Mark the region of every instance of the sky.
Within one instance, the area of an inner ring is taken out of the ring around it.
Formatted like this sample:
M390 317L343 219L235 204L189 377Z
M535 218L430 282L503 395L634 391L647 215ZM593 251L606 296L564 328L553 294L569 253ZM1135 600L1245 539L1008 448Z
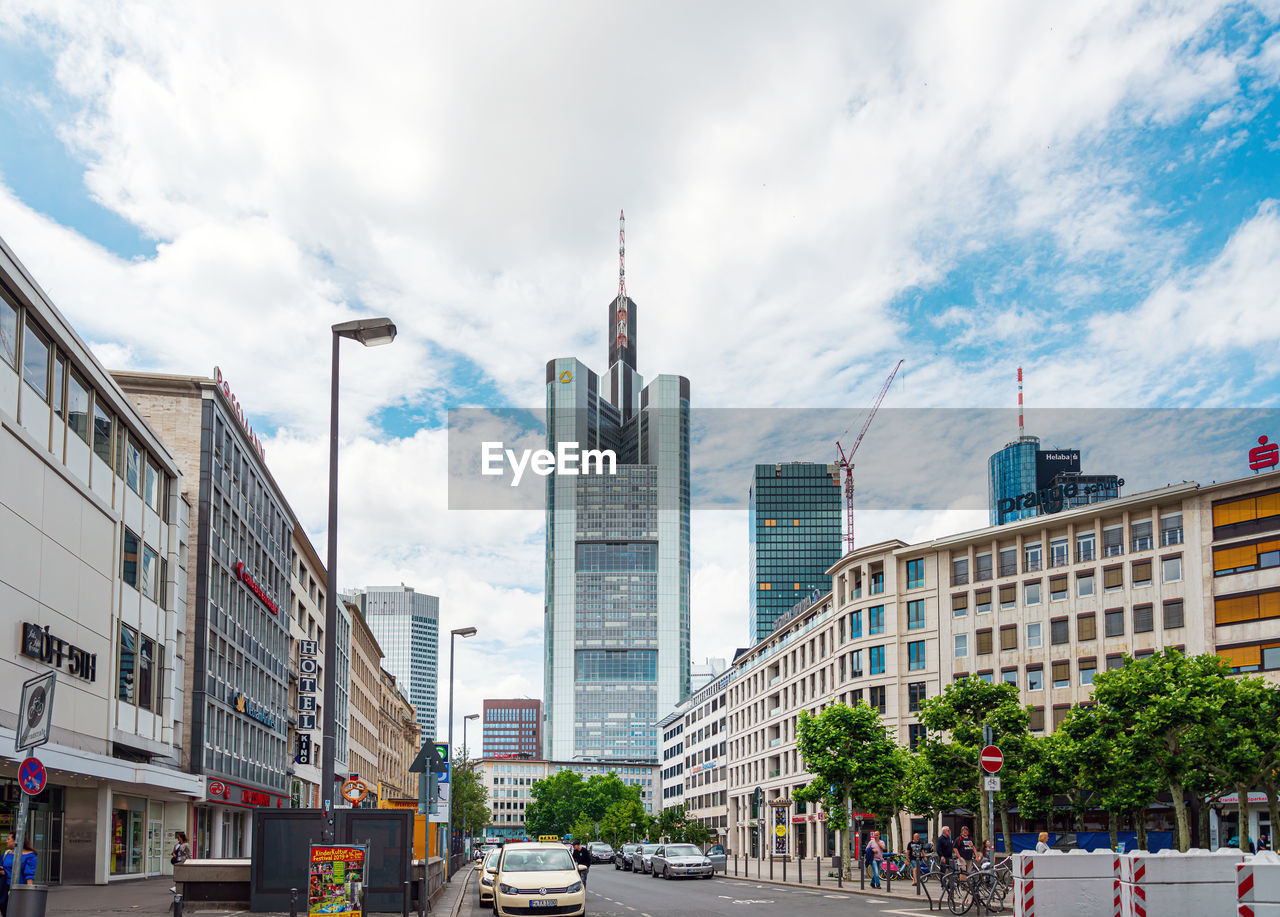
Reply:
M605 371L607 309L617 290L618 211L627 211L627 290L637 304L639 371L688 376L695 409L837 410L832 430L801 443L746 425L733 447L752 461L833 460L835 439L860 417L896 361L905 360L886 409L1013 409L1016 366L1025 367L1028 430L1055 439L1050 409L1277 407L1280 333L1280 4L1090 0L1073 3L915 3L383 4L91 3L9 0L0 6L0 233L108 368L208 374L219 364L265 446L268 464L316 545L325 541L329 325L384 314L400 328L391 347L343 349L339 583L344 587L405 583L441 597L441 632L473 624L480 634L458 642L455 723L489 697L542 696L543 517L539 511L449 509L448 412L466 408L542 407L546 360L573 355ZM692 514L692 657L728 656L746 640L746 512L721 508ZM984 510L964 504L912 511L872 505L858 516L859 539L918 538L985 525ZM1220 474L1220 465L1198 451L1170 480ZM983 422L981 444L1015 435L1008 410ZM711 440L693 452L694 475L725 466ZM872 427L866 449L894 450ZM1136 467L1103 468L1138 480Z

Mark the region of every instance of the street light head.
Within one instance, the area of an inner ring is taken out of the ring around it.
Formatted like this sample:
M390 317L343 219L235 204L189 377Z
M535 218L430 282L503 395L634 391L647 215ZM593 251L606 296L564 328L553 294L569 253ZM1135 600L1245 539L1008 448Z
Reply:
M473 626L467 626L469 627L458 628L451 631L452 635L460 636L465 638L473 636L477 634L477 629Z
M480 718L480 714L472 714L464 716L464 720L472 720Z
M357 340L365 346L377 346L390 343L396 338L397 330L395 324L385 317L362 319L336 324L332 326L333 333L339 336Z

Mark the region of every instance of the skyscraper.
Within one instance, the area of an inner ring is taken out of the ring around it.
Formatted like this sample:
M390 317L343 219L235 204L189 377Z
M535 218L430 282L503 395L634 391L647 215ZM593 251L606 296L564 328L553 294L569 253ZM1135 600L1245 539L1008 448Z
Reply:
M401 585L392 587L367 587L356 591L359 606L371 631L384 652L383 666L407 691L425 740L436 735L439 627L439 598L416 592L414 588Z
M541 753L540 731L542 715L542 704L540 700L528 698L510 699L485 699L483 703L482 724L482 756L486 758L512 757L537 758Z
M815 590L825 591L831 588L826 572L842 555L842 496L838 471L835 465L800 462L756 465L749 493L749 638L752 645L771 634L778 618Z
M636 369L636 304L625 293L624 273L620 270L619 295L609 304L609 370L602 378L576 358L558 358L547 362L547 449L574 442L582 449L613 450L617 460L614 474L588 475L551 474L547 481L545 591L545 707L544 756L554 759L657 759L657 718L688 694L690 665L689 624L690 550L689 380L681 376L660 375L647 385Z

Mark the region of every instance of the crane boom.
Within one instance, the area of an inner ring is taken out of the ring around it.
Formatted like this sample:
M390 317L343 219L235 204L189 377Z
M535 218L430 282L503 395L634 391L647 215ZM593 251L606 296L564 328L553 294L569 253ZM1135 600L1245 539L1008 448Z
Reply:
M853 458L877 413L904 360L900 359L888 376L882 386L867 417L852 446L847 453L839 441L836 442L838 457L836 465L844 470L844 494L846 514L846 554L854 549L854 503Z

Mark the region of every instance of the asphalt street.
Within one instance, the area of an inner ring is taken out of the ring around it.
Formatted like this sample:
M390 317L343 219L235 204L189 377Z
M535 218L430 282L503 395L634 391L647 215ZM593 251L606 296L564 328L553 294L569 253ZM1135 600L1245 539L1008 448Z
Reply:
M697 878L664 880L598 866L590 870L588 884L588 917L762 917L783 914L793 917L808 915L889 915L900 917L929 914L925 901L913 902L766 884L720 875L710 880ZM485 917L493 912L478 907L475 879L467 887L461 914L470 917Z

